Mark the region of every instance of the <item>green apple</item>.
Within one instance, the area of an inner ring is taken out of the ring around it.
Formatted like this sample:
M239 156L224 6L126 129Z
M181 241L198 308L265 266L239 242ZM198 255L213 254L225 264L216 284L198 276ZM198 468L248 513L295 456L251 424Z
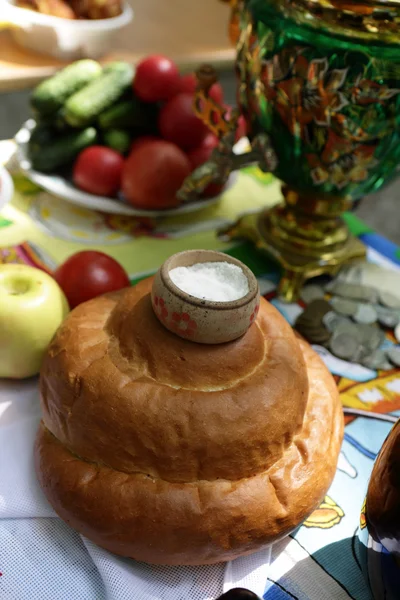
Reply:
M25 265L15 264L2 264L0 268L0 377L20 379L32 376L39 372L44 354L53 336L69 311L68 303L60 287L52 277L39 269Z

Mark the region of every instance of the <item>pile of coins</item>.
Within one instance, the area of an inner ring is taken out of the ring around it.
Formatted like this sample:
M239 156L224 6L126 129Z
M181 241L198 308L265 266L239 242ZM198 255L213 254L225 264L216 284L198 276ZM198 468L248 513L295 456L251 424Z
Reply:
M374 370L391 370L395 366L400 367L400 348L394 346L387 349L383 348L386 329L394 329L394 335L400 343L400 297L385 291L380 291L368 286L335 280L324 286L309 284L302 289L301 297L306 306L305 310L298 318L295 324L297 331L311 343L327 347L333 355L343 360L359 364ZM326 294L330 296L329 300L325 299Z
M298 318L295 324L296 330L306 339L311 343L322 345L329 344L332 334L327 327L325 322L326 316L330 314L332 310L330 304L322 297L311 301L306 307L303 313Z

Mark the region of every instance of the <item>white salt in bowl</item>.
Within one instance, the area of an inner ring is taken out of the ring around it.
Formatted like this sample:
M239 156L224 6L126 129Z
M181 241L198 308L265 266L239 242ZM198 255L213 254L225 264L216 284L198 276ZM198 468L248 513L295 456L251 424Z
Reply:
M195 342L205 344L216 344L230 342L242 336L255 321L259 309L260 295L257 279L249 268L240 261L221 252L202 250L183 251L172 256L161 266L154 279L151 296L153 309L160 322L169 330L180 337ZM239 267L248 281L247 293L238 299L227 301L218 301L199 298L182 290L173 281L170 276L170 272L178 267L189 267L202 263L227 263Z

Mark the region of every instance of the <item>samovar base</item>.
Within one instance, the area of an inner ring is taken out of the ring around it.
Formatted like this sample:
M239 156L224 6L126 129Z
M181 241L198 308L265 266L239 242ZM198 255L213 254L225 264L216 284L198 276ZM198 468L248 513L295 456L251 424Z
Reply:
M264 252L282 267L282 275L278 290L279 295L285 302L293 302L297 300L303 286L307 280L325 274L334 276L344 265L366 259L366 248L360 240L349 234L343 236L340 242L327 244L325 248L320 246L318 249L306 244L302 246L295 237L283 235L279 227L271 226L271 222L276 222L277 207L254 214L246 215L241 218L233 225L219 232L219 237L228 241L242 239L251 241L259 251ZM341 232L345 231L346 226L341 221Z

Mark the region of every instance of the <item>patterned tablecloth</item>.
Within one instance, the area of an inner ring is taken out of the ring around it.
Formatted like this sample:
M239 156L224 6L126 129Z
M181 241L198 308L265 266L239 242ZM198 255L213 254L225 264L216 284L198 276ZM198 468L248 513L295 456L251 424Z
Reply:
M275 287L280 275L274 266L245 243L227 244L217 240L216 229L232 221L239 215L272 204L280 199L280 187L276 181L254 169L240 173L235 186L225 194L217 205L191 215L158 220L116 217L80 208L40 191L19 176L15 176L16 190L13 201L0 212L0 262L21 262L35 265L50 271L72 253L85 248L99 249L116 258L127 270L133 283L154 272L167 256L184 249L196 248L219 249L240 258L253 270L259 279L262 292L284 315L291 323L302 310L301 304L284 305L275 298ZM400 371L377 372L335 359L324 348L317 348L333 373L341 394L343 406L375 413L364 417L346 417L345 437L335 480L321 505L296 533L273 547L271 563L265 583L264 596L266 600L350 598L368 600L371 596L361 571L359 543L365 524L361 510L373 462L392 425L378 415L400 415ZM352 215L347 215L350 229L366 243L371 261L400 272L400 253L398 248L372 231ZM396 344L392 335L388 334L387 345Z

